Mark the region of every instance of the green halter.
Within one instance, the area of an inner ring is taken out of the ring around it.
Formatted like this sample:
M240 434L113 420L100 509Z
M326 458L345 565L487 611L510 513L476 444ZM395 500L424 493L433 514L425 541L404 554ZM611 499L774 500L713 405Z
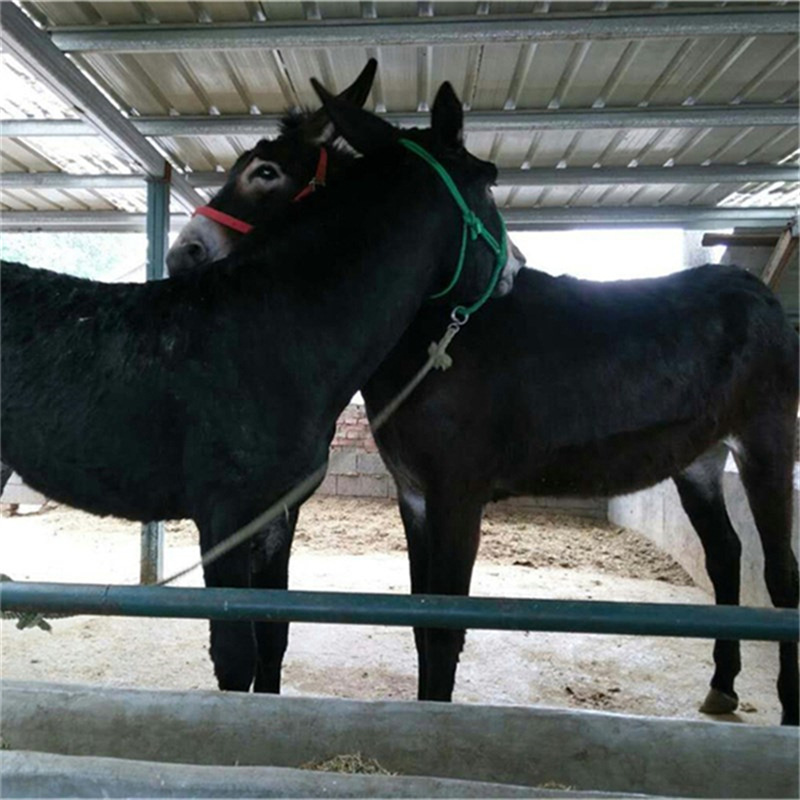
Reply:
M455 288L463 270L468 239L474 241L480 236L495 254L497 261L491 280L480 298L469 306L456 306L453 310L453 319L460 324L465 323L472 313L482 307L494 291L507 258L507 244L505 224L498 210L501 232L501 242L497 241L467 204L456 185L444 167L426 150L416 143L405 138L400 138L400 144L426 161L442 179L462 213L463 221L462 240L458 262L452 279L446 288L431 296L432 299L443 297Z

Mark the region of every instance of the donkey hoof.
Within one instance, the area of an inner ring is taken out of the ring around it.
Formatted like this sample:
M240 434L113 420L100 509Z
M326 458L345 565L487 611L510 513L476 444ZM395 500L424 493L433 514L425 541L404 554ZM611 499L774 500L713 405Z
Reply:
M734 712L737 709L739 701L737 696L728 694L714 688L711 688L699 710L703 713L714 715L726 714Z

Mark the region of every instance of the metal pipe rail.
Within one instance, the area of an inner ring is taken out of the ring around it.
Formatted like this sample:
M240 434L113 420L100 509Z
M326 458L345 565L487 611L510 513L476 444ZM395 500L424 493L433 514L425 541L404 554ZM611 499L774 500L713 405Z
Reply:
M95 615L305 622L540 631L776 641L799 641L800 615L796 609L770 609L717 606L586 601L504 599L426 595L401 595L242 589L157 587L15 582L1 582L0 587L0 610L16 612L88 614Z

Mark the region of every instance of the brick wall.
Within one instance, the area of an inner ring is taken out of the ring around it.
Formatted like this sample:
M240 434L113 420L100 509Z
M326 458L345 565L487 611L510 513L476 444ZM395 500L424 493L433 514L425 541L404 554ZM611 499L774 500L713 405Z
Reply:
M364 406L358 403L351 403L342 413L337 422L336 430L331 447L332 452L353 448L361 449L366 453L377 453L377 448L371 434Z
M387 471L378 452L370 430L364 406L356 403L351 403L342 413L337 423L336 430L332 443L328 474L318 490L321 494L364 497L396 497L395 485Z

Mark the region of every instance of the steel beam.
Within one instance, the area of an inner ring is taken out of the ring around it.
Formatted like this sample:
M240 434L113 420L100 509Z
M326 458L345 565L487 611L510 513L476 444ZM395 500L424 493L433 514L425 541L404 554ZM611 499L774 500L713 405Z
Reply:
M787 207L764 208L654 207L563 207L501 210L509 230L523 231L601 227L677 227L687 229L707 229L737 227L779 229L791 222L797 212L795 208ZM3 211L0 215L0 231L11 232L141 232L146 230L146 215L119 211ZM179 231L190 217L184 214L172 214L170 218L170 231Z
M0 603L4 611L122 616L231 620L245 620L478 629L552 631L579 633L780 641L797 641L800 618L797 609L771 609L723 606L558 600L477 598L429 595L400 595L289 591L262 589L185 588L12 582L0 582Z
M800 108L796 105L774 105L652 107L585 110L527 111L469 111L465 113L465 131L470 132L528 132L554 130L642 129L728 127L796 126ZM192 115L134 118L128 121L140 133L149 137L257 136L265 137L277 135L282 114L249 115ZM0 135L10 137L91 135L93 131L90 126L76 120L5 120L0 123ZM398 127L426 127L431 119L429 113L394 112L379 115Z
M467 111L464 116L465 131L470 132L535 131L589 129L663 128L796 126L799 107L787 105L753 105L749 106L696 106L632 108L587 110L525 111ZM259 121L272 118L275 135L282 115L244 115L234 118L206 115L187 118L182 117L141 118L135 122L147 136L235 135L244 132L263 136L268 135ZM401 127L426 127L430 121L430 114L426 112L416 113L391 112L379 115L392 124Z
M794 166L755 165L749 166L729 165L723 166L712 166L647 167L551 168L511 169L499 169L497 184L501 186L542 186L632 184L702 184L725 183L737 184L771 182L791 182L800 181L800 167ZM187 175L193 186L209 188L219 187L224 184L226 173L215 171L199 171Z
M141 232L146 230L146 215L119 211L13 211L3 210L0 214L0 230L7 232L64 231L97 232ZM172 214L170 218L170 230L179 230L190 218L185 214Z
M52 42L49 36L43 32L13 3L3 3L0 33L3 46L21 62L35 77L61 97L87 120L95 129L121 151L135 160L147 175L164 176L166 162L164 158L120 112L77 68ZM202 198L179 174L173 177L173 186L176 196L191 209L202 202Z
M47 137L89 136L98 135L96 128L81 119L9 119L0 121L0 136L14 138Z
M676 38L713 36L796 35L797 17L795 10L769 8L739 12L727 8L721 13L701 13L693 12L576 16L558 18L528 15L493 17L453 17L446 19L392 19L256 24L251 23L88 27L58 27L51 31L54 43L65 52L111 52L116 53L208 51L274 48L311 48L456 45L460 46L586 40Z
M464 117L465 131L470 132L492 132L594 129L735 127L797 126L798 107L786 105L754 105L750 106L689 106L661 108L656 107L588 110L526 111L467 111ZM204 116L138 118L135 123L141 132L149 136L246 135L264 136L277 135L281 115L202 115ZM429 113L392 112L379 115L392 124L401 127L426 127L430 121Z
M639 206L612 207L591 206L520 209L501 209L509 231L522 231L544 229L562 229L604 227L675 227L687 229L705 229L739 227L757 227L782 228L795 217L797 210L792 207L759 208L749 207L666 206L645 207Z
M82 189L86 190L119 189L144 189L146 185L146 176L133 174L100 174L86 175L58 172L1 172L0 177L0 190L29 189ZM190 185L196 186L201 185L195 182Z
M542 186L630 184L691 184L783 182L800 181L800 167L760 165L746 166L711 166L648 167L622 168L613 167L552 169L536 168L524 170L500 169L498 176L498 186Z
M498 175L498 186L548 186L626 184L687 184L787 182L800 181L800 167L790 166L756 165L750 166L731 165L727 166L638 167L565 168L500 169ZM61 189L115 189L144 187L143 175L79 175L54 172L27 173L27 172L0 173L0 189L28 189L32 188ZM216 171L199 171L186 174L187 180L193 187L214 188L224 185L227 173Z
M510 230L529 230L586 227L640 227L723 228L732 227L767 228L783 228L795 218L797 211L794 207L743 207L675 206L652 207L634 206L617 207L587 206L520 209L500 209ZM0 230L8 232L19 231L92 231L119 232L142 231L146 229L146 215L115 211L3 211L0 215ZM172 214L170 220L170 229L179 230L189 218L183 214Z

